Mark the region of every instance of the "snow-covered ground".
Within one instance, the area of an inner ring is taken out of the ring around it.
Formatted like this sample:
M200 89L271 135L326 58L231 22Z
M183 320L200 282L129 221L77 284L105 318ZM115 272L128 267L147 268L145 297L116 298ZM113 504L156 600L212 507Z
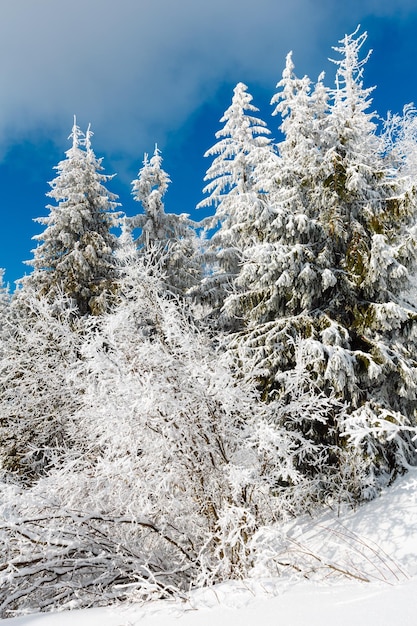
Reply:
M311 572L311 579L302 581L287 574L274 580L259 578L250 581L232 582L192 593L188 602L159 601L145 605L132 605L39 615L30 615L0 621L5 626L119 626L228 626L236 624L240 626L283 624L287 626L372 626L415 625L417 621L417 470L413 470L378 498L356 511L339 515L335 512L324 516L319 520L299 520L288 528L289 542L285 560Z

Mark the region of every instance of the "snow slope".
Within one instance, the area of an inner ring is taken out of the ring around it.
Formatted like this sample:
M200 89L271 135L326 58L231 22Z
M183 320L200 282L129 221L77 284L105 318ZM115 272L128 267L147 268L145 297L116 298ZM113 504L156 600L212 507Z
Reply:
M353 512L327 514L318 520L299 520L287 528L289 540L285 557L288 562L301 566L310 572L311 578L300 582L286 572L283 577L272 580L259 578L248 581L233 582L193 592L187 603L162 601L137 606L133 605L49 614L24 616L0 621L5 626L68 626L75 623L79 626L204 626L212 625L223 626L236 624L243 626L282 624L289 626L362 626L389 626L406 624L412 626L417 622L417 470L412 470L378 498Z

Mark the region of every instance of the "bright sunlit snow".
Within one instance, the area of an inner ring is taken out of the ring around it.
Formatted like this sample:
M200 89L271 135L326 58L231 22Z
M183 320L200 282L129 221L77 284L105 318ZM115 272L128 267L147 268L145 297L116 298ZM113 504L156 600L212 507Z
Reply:
M320 520L297 521L288 532L291 538L289 552L282 557L297 563L311 564L311 579L303 581L288 575L275 579L256 579L233 582L193 592L187 602L156 602L145 605L133 605L20 617L0 621L7 626L113 626L228 626L235 624L242 626L281 624L292 626L351 626L370 625L387 626L416 623L415 610L415 599L417 595L417 470L413 470L375 500L353 512L337 515L337 512L328 513ZM371 582L360 582L357 578L364 578ZM343 576L341 570L352 575Z

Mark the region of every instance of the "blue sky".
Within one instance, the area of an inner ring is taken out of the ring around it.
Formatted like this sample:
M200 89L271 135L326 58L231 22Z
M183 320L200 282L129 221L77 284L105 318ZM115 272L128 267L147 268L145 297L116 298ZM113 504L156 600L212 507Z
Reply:
M0 231L0 267L6 268L6 282L12 283L30 269L21 262L31 258L32 236L41 230L32 220L46 214L48 183L54 177L53 167L64 157L74 113L83 130L92 122L94 151L103 158L106 173L118 173L108 188L119 194L123 210L130 216L140 209L130 196L130 183L140 168L144 152L152 153L156 142L162 151L165 168L173 180L166 197L166 210L196 215L194 208L202 197L203 178L209 163L202 154L215 142L214 133L220 128L219 119L229 105L235 83L244 81L274 136L278 136L277 119L272 117L269 103L282 72L287 52L293 49L296 75L308 74L313 81L325 69L329 87L334 84L334 66L326 60L334 54L331 49L343 35L354 31L359 22L368 33L368 46L374 51L365 70L365 86L375 85L374 107L382 117L387 111L400 112L405 104L417 100L417 0L314 0L135 0L23 0L2 3L0 28L0 176L2 224Z

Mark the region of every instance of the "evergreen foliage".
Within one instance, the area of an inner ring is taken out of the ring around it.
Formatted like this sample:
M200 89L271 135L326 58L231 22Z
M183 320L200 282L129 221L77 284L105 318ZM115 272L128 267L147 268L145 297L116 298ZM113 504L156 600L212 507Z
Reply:
M162 158L159 150L156 146L154 153L150 160L146 154L137 178L132 183L134 199L142 204L144 213L129 219L130 229L141 229L136 243L140 251L148 256L152 255L153 263L158 266L164 275L166 288L176 294L185 294L189 290L196 286L200 279L201 269L199 258L197 237L193 228L194 224L186 214L165 213L163 198L171 181L168 175L162 168Z
M371 494L379 476L388 481L416 458L413 437L416 415L416 310L404 305L403 294L412 284L416 263L415 216L411 209L413 202L393 175L391 155L386 153L386 142L378 134L374 114L368 113L371 90L363 88L362 77L365 60L358 57L367 35L355 33L344 38L336 50L342 57L337 62L336 85L325 108L326 96L321 81L313 91L308 79L296 80L290 55L279 87L283 89L273 100L282 116L283 142L278 146L281 160L275 181L276 188L270 192L271 236L267 241L257 241L247 249L237 282L241 291L226 298L225 309L246 321L246 328L241 335L232 338L232 345L243 342L252 368L255 361L261 373L259 381L266 397L270 392L285 394L285 372L294 368L294 342L299 336L309 354L309 366L321 390L349 403L351 417L338 433L342 443L351 436L361 443L365 462L369 467L369 487L364 486L363 496ZM325 437L320 427L315 436ZM334 422L330 415L328 429Z
M215 134L219 141L205 153L205 157L215 157L204 178L209 181L203 191L209 195L198 204L200 208L215 205L215 216L207 220L207 227L216 229L209 242L205 257L206 263L210 269L202 285L202 299L211 303L214 308L219 308L223 303L227 292L233 288L236 278L239 274L244 250L249 246L254 236L263 237L267 206L264 200L265 188L261 183L266 181L265 171L270 172L276 164L277 158L274 152L265 122L254 115L258 110L252 103L252 96L248 93L246 84L238 83L234 89L231 106L227 109L220 120L225 126Z
M4 284L4 274L5 270L0 267L0 328L3 328L4 321L8 308L10 304L10 300L11 296L10 295L9 286Z
M164 197L170 182L157 147L150 160L146 154L132 191L144 214L121 218L115 196L104 187L108 179L91 149L91 130L84 135L74 122L71 146L51 186L50 216L36 220L46 227L34 252L32 273L20 281L20 288L10 297L0 278L0 614L104 604L119 599L144 599L186 594L189 588L249 576L271 562L275 568L284 521L328 505L355 504L374 495L417 461L417 367L416 226L417 114L410 104L400 116L388 116L383 129L371 107L372 90L363 85L366 34L357 31L338 42L335 88L328 89L321 74L316 82L296 76L291 52L272 101L282 140L274 146L243 82L237 85L212 149L202 206L215 206L215 214L203 223L214 231L203 257L206 273L202 281L195 226L188 216L165 213ZM192 293L210 311L209 322L183 298ZM123 229L118 240L110 230L116 224Z
M117 197L106 189L105 185L112 177L102 173L101 159L97 159L91 147L92 132L89 127L85 137L74 120L71 136L72 146L66 153L66 158L57 165L58 176L50 183L51 189L47 195L56 201L56 206L48 205L49 215L35 220L46 227L43 233L34 237L39 243L33 252L35 257L27 263L35 269L30 275L22 280L22 285L32 287L39 294L53 300L61 292L73 300L78 309L80 315L99 313L107 308L109 300L115 289L115 276L114 251L117 245L117 239L111 232L111 228L117 224L119 215L115 211Z

